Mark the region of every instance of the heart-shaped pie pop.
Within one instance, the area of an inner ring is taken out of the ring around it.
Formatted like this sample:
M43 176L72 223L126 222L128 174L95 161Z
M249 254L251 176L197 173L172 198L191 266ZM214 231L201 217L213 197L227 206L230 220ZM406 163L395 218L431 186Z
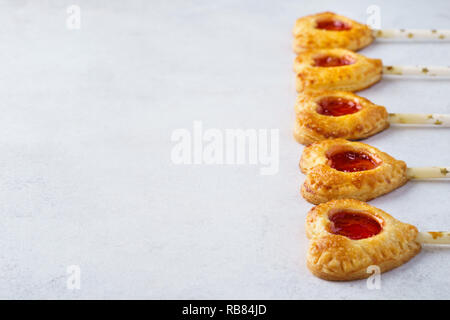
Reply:
M373 59L365 57L350 50L336 48L334 49L313 49L305 51L297 56L294 62L294 70L297 74L296 79L296 88L299 93L305 89L322 90L334 90L357 91L367 88L376 83L382 78L382 74L400 76L404 75L409 76L416 76L435 77L437 76L450 77L450 67L446 66L383 66L381 59Z
M341 91L329 91L307 90L299 93L295 107L296 118L296 122L294 130L294 136L298 142L307 145L311 143L326 139L335 138L342 138L350 140L357 140L366 138L388 128L390 124L422 126L424 125L437 127L450 126L450 115L440 114L417 114L387 113L385 107L377 105L366 99L351 92Z
M404 264L421 251L421 244L417 241L418 231L416 227L399 221L383 211L358 200L348 199L328 201L315 207L307 214L306 225L306 233L310 241L306 264L313 274L323 279L330 280L354 280L368 277L367 268L372 265L377 265L382 273Z
M345 17L331 12L325 12L303 17L297 20L293 31L294 37L294 42L293 46L296 53L300 53L306 49L321 48L345 48L351 50L356 51L372 43L374 39L371 29L367 26Z
M401 186L411 179L450 178L450 167L425 167L407 168L404 161L397 160L385 153L369 145L359 142L353 142L343 139L331 139L314 143L304 148L300 163L301 171L307 176L301 190L302 196L310 202L316 204L335 199L344 199L349 198L367 201L387 193Z
M294 39L293 48L296 53L300 53L306 49L327 48L343 48L356 51L367 46L372 43L375 38L386 38L390 39L397 38L413 41L417 39L443 41L447 40L450 36L450 30L424 29L398 29L372 30L368 25L362 24L340 15L330 12L323 12L316 14L310 15L297 19L293 31Z
M352 140L356 140L365 138L375 134L389 127L388 114L385 107L374 104L370 101L353 93L344 91L315 91L307 90L299 94L295 105L296 121L294 132L294 136L297 141L305 145L322 140L332 138L342 138Z
M395 159L387 154L369 145L358 142L352 142L342 139L331 139L314 143L304 148L300 163L301 171L307 175L301 190L302 196L310 202L316 204L335 199L343 199L350 198L365 201L375 198L391 191L405 184L408 180L406 163Z
M336 48L337 49L320 49L308 50L298 55L294 62L294 70L297 74L296 81L296 88L299 93L305 89L324 90L335 90L356 91L364 89L376 83L382 78L383 67L381 59L371 59L349 50Z

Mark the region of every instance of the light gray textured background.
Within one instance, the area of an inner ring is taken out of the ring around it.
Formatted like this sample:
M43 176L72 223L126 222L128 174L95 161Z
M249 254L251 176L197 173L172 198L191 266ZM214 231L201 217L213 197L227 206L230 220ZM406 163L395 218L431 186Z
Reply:
M450 2L446 1L186 1L11 1L0 1L0 59L1 63L0 82L1 115L0 120L0 298L93 298L330 299L450 298L450 249L427 248L411 262L382 276L382 289L368 291L365 281L342 283L326 282L312 276L305 266L306 240L304 230L305 215L312 206L299 196L299 187L304 178L296 166L303 148L292 139L293 107L295 99L291 29L297 17L330 9L364 23L368 5L375 4L381 7L382 28L450 28ZM280 170L276 176L260 176L257 166L176 166L171 161L171 133L178 128L191 129L193 120L201 120L206 128L280 128ZM399 219L425 230L450 229L450 185L448 181L412 182L397 191L371 202ZM425 112L450 113L449 81L385 80L360 94L394 112ZM366 141L413 166L450 165L450 129L399 129L395 128L371 138ZM420 64L449 65L450 44L375 43L361 53L382 59L387 64ZM81 30L71 31L66 28L66 8L73 3L81 7ZM66 289L68 265L79 265L81 269L81 290Z

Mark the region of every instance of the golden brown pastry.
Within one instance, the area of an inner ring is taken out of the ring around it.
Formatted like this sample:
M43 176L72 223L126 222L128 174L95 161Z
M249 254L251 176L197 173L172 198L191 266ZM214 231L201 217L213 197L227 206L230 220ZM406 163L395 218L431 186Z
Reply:
M306 233L310 241L306 264L313 274L323 279L330 280L343 281L367 278L371 274L367 272L367 268L372 265L378 266L381 272L385 272L404 264L420 252L421 246L417 239L418 231L416 227L399 221L383 211L358 200L348 199L334 200L316 206L308 213L306 221Z
M296 121L294 131L294 136L298 142L307 145L314 142L332 138L342 138L350 140L357 140L365 138L375 134L389 127L388 114L385 107L373 104L372 102L351 92L339 91L316 91L308 90L299 93L295 107L296 117Z
M369 145L359 142L351 142L344 139L332 139L316 142L304 148L300 163L301 171L307 176L301 190L302 196L308 201L314 204L318 204L335 199L344 199L349 198L367 201L387 193L405 184L408 180L406 162L397 160L385 153Z
M361 49L370 44L374 39L372 31L367 25L361 24L355 21L331 12L325 12L303 17L297 20L293 29L294 39L293 48L296 53L300 53L306 49L325 48L343 48L354 51Z
M294 62L294 70L297 74L296 79L296 88L298 92L308 89L323 90L333 90L356 91L364 89L378 82L382 76L382 61L379 59L371 59L346 49L314 49L305 51L297 56Z

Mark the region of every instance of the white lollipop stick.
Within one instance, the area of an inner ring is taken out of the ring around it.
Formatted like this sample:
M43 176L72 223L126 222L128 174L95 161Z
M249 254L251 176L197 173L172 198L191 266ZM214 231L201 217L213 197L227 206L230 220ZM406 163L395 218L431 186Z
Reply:
M441 41L450 40L450 30L422 29L384 29L382 30L373 30L374 37L384 39L397 39L420 40L439 40Z
M450 77L450 67L442 66L383 66L383 74L390 75L402 75L421 76L444 77Z
M450 127L450 115L446 114L421 114L399 113L389 113L388 117L388 121L392 124L400 124L423 125L429 125L445 127Z
M445 178L450 178L450 167L415 167L413 168L407 168L407 170L406 174L409 179L424 179Z
M416 239L419 242L423 244L450 244L450 232L419 232Z

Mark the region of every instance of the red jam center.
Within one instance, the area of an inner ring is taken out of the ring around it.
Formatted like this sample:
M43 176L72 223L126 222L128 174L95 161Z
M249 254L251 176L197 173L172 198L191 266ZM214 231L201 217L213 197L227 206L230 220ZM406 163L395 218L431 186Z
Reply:
M351 26L348 24L344 22L337 20L320 20L322 21L317 21L316 27L317 29L321 29L333 31L341 31L350 30Z
M332 222L330 228L331 233L344 236L354 240L357 240L371 237L378 234L382 230L381 226L378 221L366 214L359 213L348 211L342 211L334 214L328 219Z
M328 116L341 116L358 112L362 108L359 104L354 101L338 97L325 97L318 102L318 107L316 111L320 114Z
M330 167L340 171L347 172L353 172L369 170L374 168L378 166L378 162L368 155L364 153L357 152L351 151L346 151L342 152L336 153L328 157L330 163Z
M350 65L354 63L354 60L349 56L344 56L340 57L334 56L320 56L315 58L314 59L314 66L319 67L336 67L341 66Z

